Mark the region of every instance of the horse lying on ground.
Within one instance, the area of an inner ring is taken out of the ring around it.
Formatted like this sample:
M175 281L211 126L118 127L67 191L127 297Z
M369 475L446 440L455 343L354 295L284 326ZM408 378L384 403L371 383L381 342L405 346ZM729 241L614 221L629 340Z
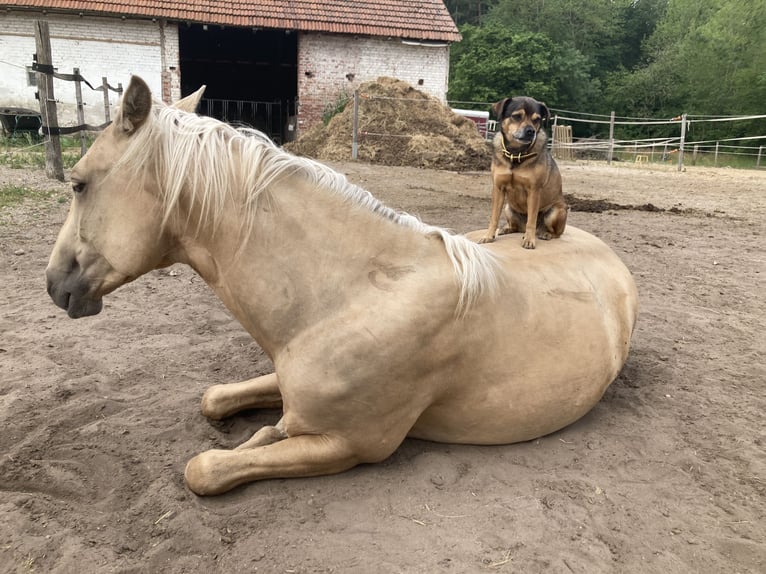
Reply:
M555 431L583 416L600 398L625 361L637 311L637 293L630 272L601 240L570 226L561 239L527 252L512 238L484 246L390 209L325 166L284 152L258 132L242 131L193 113L200 92L172 106L154 104L145 81L133 77L114 120L72 170L73 201L46 268L49 294L73 318L100 313L103 296L149 271L178 262L187 263L199 273L273 361L275 373L238 383L212 386L202 398L202 413L216 420L244 409L282 405L282 417L233 451L211 450L195 456L185 468L186 483L196 494L216 494L253 480L334 473L388 457L407 436L453 443L498 444L529 440Z

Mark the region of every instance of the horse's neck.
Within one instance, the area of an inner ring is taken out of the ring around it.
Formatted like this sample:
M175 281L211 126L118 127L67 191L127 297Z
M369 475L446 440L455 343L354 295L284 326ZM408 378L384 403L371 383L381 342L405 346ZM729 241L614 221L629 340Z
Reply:
M348 304L349 300L370 288L369 276L377 266L393 267L409 265L415 256L421 258L438 242L426 240L423 235L395 223L330 191L317 189L304 182L286 180L260 199L251 233L244 245L239 245L239 224L216 231L200 254L202 258L194 265L236 317L267 351L272 353L303 329Z

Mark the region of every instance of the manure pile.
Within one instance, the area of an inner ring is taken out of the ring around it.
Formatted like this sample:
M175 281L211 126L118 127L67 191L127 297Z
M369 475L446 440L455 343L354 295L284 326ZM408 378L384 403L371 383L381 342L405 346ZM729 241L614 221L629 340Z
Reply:
M473 121L456 114L439 100L416 89L405 82L393 78L382 77L360 85L358 160L381 165L418 167L459 171L489 170L491 155L488 143L481 137ZM314 127L296 140L284 146L293 153L325 161L346 161L351 159L353 110L353 100L350 100L343 111L332 118L326 126L322 124Z

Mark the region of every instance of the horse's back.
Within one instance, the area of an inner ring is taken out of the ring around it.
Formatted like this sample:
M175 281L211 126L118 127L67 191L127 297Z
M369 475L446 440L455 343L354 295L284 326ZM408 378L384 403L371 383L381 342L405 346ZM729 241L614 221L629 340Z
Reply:
M554 431L580 418L598 401L624 364L637 314L638 299L633 278L623 263L609 247L591 234L570 226L560 239L538 242L535 250L522 249L518 234L502 236L487 247L498 256L501 266L501 288L495 297L478 306L457 325L451 344L461 347L459 366L451 365L443 397L424 413L411 432L412 436L448 442L486 443L505 443L531 439ZM479 240L484 230L466 234L470 239Z

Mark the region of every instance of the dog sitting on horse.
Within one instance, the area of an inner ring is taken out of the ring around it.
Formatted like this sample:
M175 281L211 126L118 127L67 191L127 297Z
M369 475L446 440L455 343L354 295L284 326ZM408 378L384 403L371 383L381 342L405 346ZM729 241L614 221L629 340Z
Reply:
M522 247L529 249L535 249L536 237L545 240L560 237L565 229L568 212L568 207L563 197L561 176L557 166L546 146L547 137L542 125L551 115L545 104L529 97L504 98L491 107L498 120L499 129L493 141L494 150L491 168L492 183L492 208L489 226L480 243L487 243L495 240L501 214L504 209L508 224L499 234L523 231Z

